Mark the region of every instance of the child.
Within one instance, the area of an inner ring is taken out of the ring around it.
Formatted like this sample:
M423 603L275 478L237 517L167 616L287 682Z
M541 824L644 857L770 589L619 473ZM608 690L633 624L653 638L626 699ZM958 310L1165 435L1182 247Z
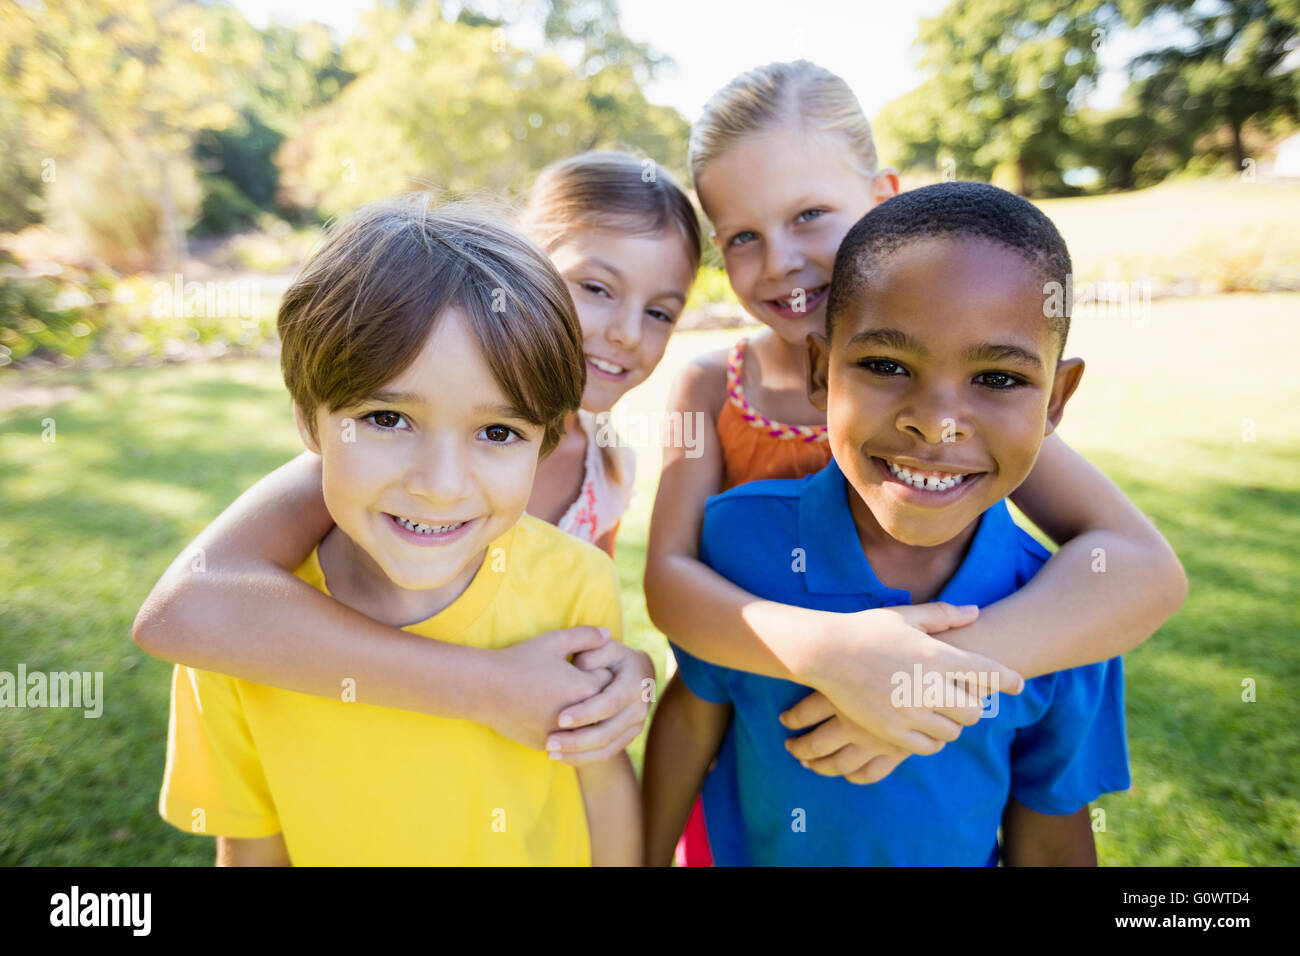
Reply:
M825 412L833 462L810 478L752 483L709 499L700 556L726 578L768 600L838 611L930 600L986 605L1023 586L1046 561L1048 553L1012 521L1003 500L1029 475L1044 436L1054 431L1083 371L1080 359L1061 361L1069 318L1047 319L1046 282L1065 287L1072 267L1064 243L1048 219L1027 201L982 183L943 183L898 196L875 208L850 230L835 259L824 334L810 337L809 398ZM1096 864L1087 803L1100 793L1129 787L1119 658L1035 678L937 754L907 761L869 788L812 772L788 751L780 716L808 692L796 684L705 663L678 649L679 674L689 691L661 704L651 735L672 735L646 755L662 782L647 810L650 830L662 836L651 857L666 858L710 760L718 759L704 786L709 839L717 863L727 865L996 865L999 826L1003 827L1002 858L1011 865ZM891 676L897 693L919 696L931 683L962 677L919 666ZM807 565L793 569L790 554L806 553Z
M189 560L183 553L155 588L136 619L136 640L155 656L302 692L334 697L342 673L360 658L367 666L357 677L359 699L384 706L476 720L523 744L552 751L568 763L608 759L640 734L648 709L646 684L655 674L648 655L602 639L592 627L542 635L488 661L464 662L439 641L415 641L306 588L291 573L333 524L322 499L320 461L307 454L252 488L191 546L205 549L206 574L189 574ZM564 276L581 320L586 386L555 450L540 463L527 511L612 553L617 525L630 499L636 463L628 448L598 446L593 418L646 378L658 363L688 294L701 255L699 223L690 200L662 167L623 153L586 153L544 169L530 194L523 225ZM268 641L249 642L249 633L271 635Z
M296 571L306 583L391 626L476 649L515 644L521 635L586 622L620 633L620 592L609 557L525 512L539 456L552 450L583 391L581 332L563 281L539 250L493 220L457 207L430 210L426 201L373 203L332 234L287 293L280 309L281 363L304 443L321 457L325 502L335 526ZM575 770L473 723L357 704L347 680L332 701L177 666L161 812L175 826L219 835L219 860L232 864L287 863L314 865L640 863L638 794L631 764L622 752Z
M648 611L656 627L691 654L711 663L795 682L817 690L790 713L793 729L823 725L794 744L817 771L868 783L887 775L909 753L932 753L977 719L978 707L892 706L889 675L924 659L939 671L998 671L1005 692L1022 678L1106 659L1133 648L1155 631L1186 597L1186 580L1168 544L1114 484L1054 436L1045 441L1031 473L1012 500L1061 547L1030 586L978 613L946 604L858 611L851 616L763 600L707 568L697 558L706 499L724 489L760 478L795 478L818 471L831 459L824 414L806 396L806 336L823 328L834 255L852 223L898 190L897 174L879 167L869 124L844 80L817 66L801 61L770 64L739 76L709 100L691 132L691 161L696 188L739 302L768 330L730 350L705 356L686 368L673 390L670 413L704 413L717 428L706 429L693 457L667 446L651 526L645 581ZM694 816L681 859L687 863L709 861L701 817ZM1097 547L1125 567L1120 575L1091 573ZM675 680L663 691L661 706L682 689ZM648 796L657 785L648 763L643 785Z

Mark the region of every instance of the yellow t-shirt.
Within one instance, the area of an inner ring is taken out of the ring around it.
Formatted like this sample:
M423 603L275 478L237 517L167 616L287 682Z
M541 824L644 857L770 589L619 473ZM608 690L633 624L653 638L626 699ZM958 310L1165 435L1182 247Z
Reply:
M339 700L309 696L178 665L173 676L166 770L160 798L162 818L184 831L237 838L259 838L282 832L294 865L589 865L589 836L576 770L477 724L347 701L342 674ZM430 638L484 648L503 648L556 628L582 624L608 628L612 638L622 640L620 594L614 565L602 551L528 515L489 546L482 566L465 592L441 614L405 630ZM328 594L315 551L295 574Z

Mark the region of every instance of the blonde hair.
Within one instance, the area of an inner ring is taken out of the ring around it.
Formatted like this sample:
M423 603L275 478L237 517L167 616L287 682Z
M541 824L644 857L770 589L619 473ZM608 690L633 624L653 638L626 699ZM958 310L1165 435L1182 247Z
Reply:
M822 131L842 133L847 140L854 167L865 176L875 176L879 164L870 124L853 92L841 77L807 60L777 62L758 67L737 76L707 100L700 117L690 129L689 164L697 190L699 177L706 166L741 138L760 132L792 117Z

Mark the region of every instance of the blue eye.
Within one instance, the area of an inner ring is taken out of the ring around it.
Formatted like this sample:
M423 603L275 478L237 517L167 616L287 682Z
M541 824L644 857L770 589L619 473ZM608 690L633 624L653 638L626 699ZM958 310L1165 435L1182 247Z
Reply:
M757 234L751 231L745 231L738 233L729 240L728 247L734 247L745 244L753 238L757 238Z
M797 217L796 221L803 222L811 221L823 215L825 210L817 208L806 210Z
M404 427L409 428L409 424L402 414L389 410L381 410L366 414L362 419L370 422L381 430L386 431L400 430Z
M511 439L522 440L522 436L516 430L502 424L494 424L485 427L479 432L479 436L485 436L485 440L491 443L504 445L516 443Z

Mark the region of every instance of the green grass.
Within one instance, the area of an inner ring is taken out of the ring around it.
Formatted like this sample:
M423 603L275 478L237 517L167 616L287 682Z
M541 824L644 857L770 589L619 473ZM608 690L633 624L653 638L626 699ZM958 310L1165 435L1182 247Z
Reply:
M1067 411L1062 434L1117 480L1172 541L1191 577L1191 598L1157 636L1126 659L1133 790L1101 798L1107 829L1097 835L1101 861L1111 865L1300 864L1299 618L1300 520L1300 384L1291 363L1300 350L1300 294L1157 301L1148 325L1100 318L1076 323L1069 350L1090 363L1080 391ZM104 671L104 716L88 720L75 710L0 710L0 864L210 864L212 844L171 830L156 814L167 724L168 666L139 652L129 637L131 618L153 582L186 541L255 479L297 451L297 440L275 364L247 361L56 376L41 383L81 389L75 397L52 406L15 408L0 415L0 669ZM648 623L640 587L658 455L644 450L638 467L637 498L623 524L618 552L629 641L650 650L662 672L666 644ZM626 400L629 408L661 409L667 384L686 357L730 340L734 333L681 333L655 376ZM1257 701L1241 700L1244 679L1255 681ZM42 441L43 420L53 418L56 441ZM1253 421L1255 441L1243 441L1243 421Z

